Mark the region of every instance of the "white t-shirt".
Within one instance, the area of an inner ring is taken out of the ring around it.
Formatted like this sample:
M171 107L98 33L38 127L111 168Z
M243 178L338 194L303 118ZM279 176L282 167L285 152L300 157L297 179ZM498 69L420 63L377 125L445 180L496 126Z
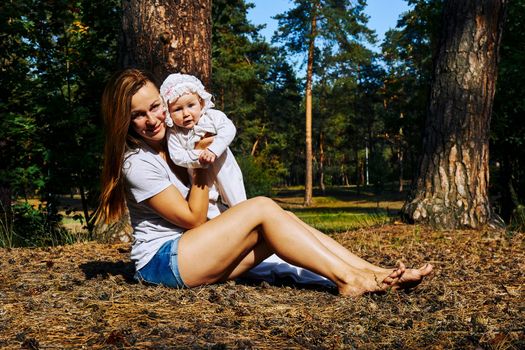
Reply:
M143 201L163 191L171 185L175 186L186 199L190 189L180 181L172 171L166 161L156 152L147 146L126 154L123 169L126 186L126 198L134 234L134 241L131 252L131 258L134 262L137 270L145 266L164 243L181 235L185 230L173 224L163 218L147 205Z

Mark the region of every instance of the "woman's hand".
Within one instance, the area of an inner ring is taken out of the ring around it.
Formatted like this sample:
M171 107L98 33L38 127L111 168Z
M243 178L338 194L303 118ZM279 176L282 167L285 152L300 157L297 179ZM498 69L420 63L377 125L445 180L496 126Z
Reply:
M198 150L205 150L213 143L214 139L214 137L213 136L210 136L203 138L195 144L195 149Z

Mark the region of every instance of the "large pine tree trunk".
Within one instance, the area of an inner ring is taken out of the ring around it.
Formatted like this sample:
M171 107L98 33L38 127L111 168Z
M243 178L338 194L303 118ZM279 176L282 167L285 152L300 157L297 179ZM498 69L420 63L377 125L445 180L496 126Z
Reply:
M489 132L491 113L495 88L498 55L505 7L507 0L450 0L445 2L443 32L434 67L434 78L431 88L431 96L423 143L423 153L418 174L411 197L402 209L404 216L411 221L429 224L438 228L478 228L491 222L494 218L489 201L488 193L489 177Z
M122 0L122 37L120 41L119 64L121 68L134 67L149 70L162 82L170 73L182 73L194 75L200 79L206 87L210 88L211 70L211 0ZM109 227L105 226L97 229L107 232L110 237L119 241L127 241L130 237L129 215L125 215L118 224Z
M121 67L137 67L146 69L153 72L159 79L163 79L170 73L177 72L195 75L202 80L205 86L209 86L211 73L211 0L155 0L124 0L123 5L123 29L119 59Z

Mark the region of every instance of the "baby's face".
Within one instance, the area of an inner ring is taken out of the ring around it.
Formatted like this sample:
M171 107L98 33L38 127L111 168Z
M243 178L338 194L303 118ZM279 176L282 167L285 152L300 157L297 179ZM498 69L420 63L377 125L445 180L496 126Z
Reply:
M194 127L198 122L200 118L202 113L203 103L197 94L193 93L188 93L181 96L176 100L169 103L169 111L174 122L178 126L183 128L190 129Z

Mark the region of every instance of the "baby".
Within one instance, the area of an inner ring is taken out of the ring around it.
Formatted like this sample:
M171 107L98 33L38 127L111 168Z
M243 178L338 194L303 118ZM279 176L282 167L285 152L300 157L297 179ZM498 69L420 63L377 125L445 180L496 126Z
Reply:
M170 74L162 84L160 90L161 96L167 104L169 112L166 119L166 124L169 128L167 138L170 157L175 164L190 169L210 166L216 182L210 188L210 202L208 212L208 218L213 218L220 214L224 207L221 202L230 207L246 199L246 195L241 171L229 147L236 133L236 128L230 119L222 112L213 108L212 95L207 92L199 79L191 75L177 74ZM196 143L202 139L213 135L213 142L204 150L195 149Z

